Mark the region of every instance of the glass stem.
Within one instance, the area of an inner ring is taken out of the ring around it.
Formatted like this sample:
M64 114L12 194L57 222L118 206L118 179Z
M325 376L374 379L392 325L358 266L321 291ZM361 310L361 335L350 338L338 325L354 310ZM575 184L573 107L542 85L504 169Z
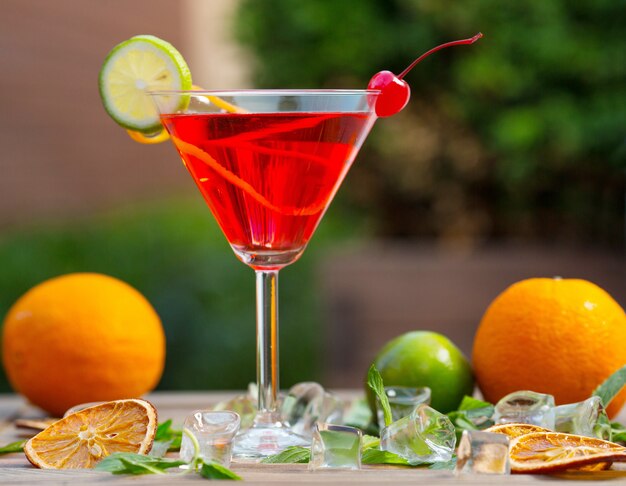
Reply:
M255 425L278 425L279 419L277 408L277 392L279 388L278 363L278 270L264 271L256 270L256 291L257 307L256 311L257 331L257 374L258 396L258 411L255 421Z

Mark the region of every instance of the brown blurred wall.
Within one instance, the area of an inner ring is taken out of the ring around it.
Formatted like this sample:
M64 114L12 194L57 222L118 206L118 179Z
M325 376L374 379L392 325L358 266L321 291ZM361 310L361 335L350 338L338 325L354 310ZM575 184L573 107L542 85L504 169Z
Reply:
M181 50L189 63L196 82L208 88L222 87L235 88L245 85L245 65L231 37L230 19L238 2L231 0L132 0L1 0L0 10L0 226L25 223L50 217L88 216L92 211L178 192L195 191L190 179L182 168L172 147L167 144L144 146L132 142L123 131L108 118L100 103L97 86L98 71L108 51L119 42L137 34L150 33L169 40Z

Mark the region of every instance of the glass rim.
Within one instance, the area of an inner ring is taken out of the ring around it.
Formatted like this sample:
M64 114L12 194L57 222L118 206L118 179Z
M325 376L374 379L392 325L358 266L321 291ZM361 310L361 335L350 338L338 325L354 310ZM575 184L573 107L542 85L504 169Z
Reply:
M360 89L247 89L213 90L191 89L189 90L149 90L145 92L151 96L183 95L188 96L216 96L220 97L239 96L343 96L379 95L382 90Z

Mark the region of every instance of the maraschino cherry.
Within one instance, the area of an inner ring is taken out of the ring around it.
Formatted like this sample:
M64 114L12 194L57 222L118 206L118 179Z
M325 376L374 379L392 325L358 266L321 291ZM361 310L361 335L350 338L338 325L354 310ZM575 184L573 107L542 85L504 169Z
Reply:
M482 37L482 33L479 33L470 38L446 43L433 48L420 56L407 67L400 75L396 76L392 72L385 70L374 75L371 79L368 85L368 89L381 91L376 100L375 112L378 117L387 117L395 114L399 112L405 107L409 100L410 96L410 88L407 82L403 79L413 68L416 65L431 54L443 48L459 45L463 45L472 44Z

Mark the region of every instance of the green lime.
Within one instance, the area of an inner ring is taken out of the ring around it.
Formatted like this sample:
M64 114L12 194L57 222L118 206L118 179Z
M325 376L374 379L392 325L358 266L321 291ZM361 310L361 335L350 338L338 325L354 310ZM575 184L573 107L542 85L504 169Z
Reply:
M156 90L186 90L192 87L191 73L183 57L170 43L150 35L139 35L123 42L114 47L106 57L99 75L99 88L101 99L108 114L122 127L144 133L154 133L162 128L157 110L147 91ZM171 102L177 106L167 107L174 111L185 107L180 105L189 102L187 98L173 95Z
M375 358L374 363L381 375L385 386L402 386L417 387L426 386L430 388L432 393L431 406L440 412L445 413L456 410L464 395L473 395L474 381L470 364L458 348L446 337L438 333L427 331L414 331L402 335L392 340L386 344ZM374 402L373 397L366 384L367 395L371 406Z

